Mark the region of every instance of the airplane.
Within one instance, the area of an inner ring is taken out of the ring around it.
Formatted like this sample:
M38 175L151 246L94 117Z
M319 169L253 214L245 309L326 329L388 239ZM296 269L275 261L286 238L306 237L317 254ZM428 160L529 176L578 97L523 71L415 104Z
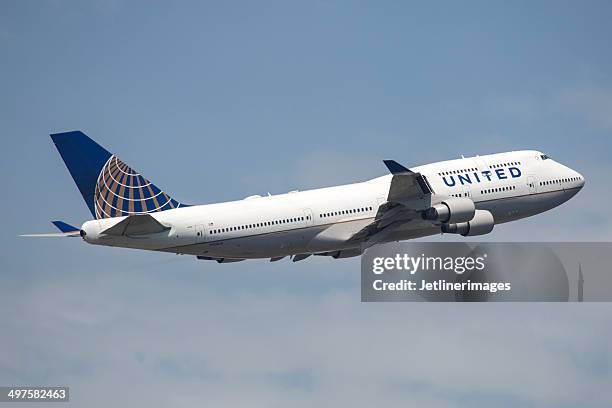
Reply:
M393 160L383 160L390 173L364 182L268 196L253 195L237 201L200 205L185 204L176 200L79 130L50 135L94 218L77 228L60 221L53 221L61 233L25 235L42 236L80 237L89 244L157 251L195 256L199 259L225 263L261 258L277 261L286 257L296 262L314 255L342 258L358 256L374 245L446 233L468 236L489 234L496 225L539 214L565 203L583 188L585 180L582 175L541 152L532 150L516 151L444 161L408 168Z

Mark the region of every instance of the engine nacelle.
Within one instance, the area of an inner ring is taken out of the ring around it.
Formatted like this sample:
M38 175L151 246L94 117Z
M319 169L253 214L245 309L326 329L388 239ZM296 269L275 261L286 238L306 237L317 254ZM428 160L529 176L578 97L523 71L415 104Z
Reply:
M473 200L466 198L450 198L438 204L436 204L423 213L423 218L428 220L437 221L443 223L453 224L458 223L467 222L473 219L475 215L475 206Z
M467 222L447 224L442 224L442 232L447 233L459 234L465 236L474 236L488 234L494 229L494 220L493 216L489 211L483 210L476 210L473 219Z

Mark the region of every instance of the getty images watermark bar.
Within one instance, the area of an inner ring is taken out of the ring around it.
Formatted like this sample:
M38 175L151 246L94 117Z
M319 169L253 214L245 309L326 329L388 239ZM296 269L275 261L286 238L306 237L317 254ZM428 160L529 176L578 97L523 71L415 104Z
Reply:
M440 302L541 301L556 302L612 301L612 243L603 242L585 243L489 243L467 242L401 242L372 247L363 254L361 264L361 300L365 302L395 301Z
M36 387L28 386L0 386L0 402L69 402L69 387L40 386Z

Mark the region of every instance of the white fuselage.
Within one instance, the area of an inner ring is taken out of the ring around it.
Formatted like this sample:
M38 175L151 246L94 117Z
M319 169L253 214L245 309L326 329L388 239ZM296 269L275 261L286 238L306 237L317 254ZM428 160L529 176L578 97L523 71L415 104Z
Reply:
M373 221L380 205L386 203L392 176L387 175L364 182L319 189L263 197L255 196L244 200L174 209L150 214L159 222L170 227L170 231L144 236L108 236L100 233L125 217L110 218L88 221L82 227L87 242L103 245L153 250L210 257L239 259L280 257L293 254L316 254L349 251L356 248L355 242L348 239ZM579 173L535 151L518 151L439 162L411 168L424 176L437 196L467 197L475 203L476 208L490 211L497 224L519 219L549 210L568 200L582 188L585 180ZM421 219L414 219L396 228L383 242L411 239L440 233L440 227Z

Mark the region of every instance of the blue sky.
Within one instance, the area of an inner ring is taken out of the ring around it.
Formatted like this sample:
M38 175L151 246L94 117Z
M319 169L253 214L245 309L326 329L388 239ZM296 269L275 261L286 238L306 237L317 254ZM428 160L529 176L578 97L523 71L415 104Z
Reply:
M409 166L466 155L530 148L541 150L585 175L588 184L576 198L547 214L496 228L489 240L611 240L612 217L605 203L612 199L609 184L612 123L612 54L610 50L612 2L438 2L431 4L400 2L238 2L234 3L83 1L4 1L0 6L0 120L5 154L0 166L4 195L0 298L0 384L69 383L75 405L103 406L120 401L144 406L233 405L367 405L411 401L424 406L488 406L502 398L508 406L610 405L612 372L610 308L606 305L393 305L359 304L359 260L310 259L296 264L258 261L219 265L184 257L87 246L76 240L24 240L16 234L51 231L51 218L78 224L91 216L47 135L52 132L81 129L182 202L207 203L354 181L385 174L381 159L393 158ZM99 395L114 386L117 395Z

